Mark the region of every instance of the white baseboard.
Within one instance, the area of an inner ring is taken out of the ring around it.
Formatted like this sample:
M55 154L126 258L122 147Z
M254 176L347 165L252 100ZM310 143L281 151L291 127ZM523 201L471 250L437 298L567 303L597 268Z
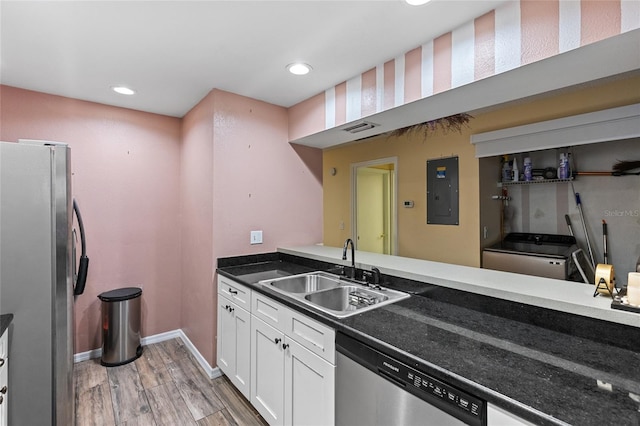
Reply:
M212 379L222 376L221 370L218 367L212 368L206 360L193 344L183 331L180 329L176 331L178 332L180 337L187 348L207 374L211 380Z
M99 349L95 349L88 351L80 353L74 354L74 363L78 363L84 361L101 357L102 353L102 348L97 348Z
M141 343L143 346L170 340L176 338L180 338L186 347L203 369L210 379L212 379L222 376L222 371L217 367L211 367L210 365L186 335L181 329L175 330L158 334L141 338ZM74 363L77 363L91 359L100 358L102 354L102 347L85 352L74 354Z

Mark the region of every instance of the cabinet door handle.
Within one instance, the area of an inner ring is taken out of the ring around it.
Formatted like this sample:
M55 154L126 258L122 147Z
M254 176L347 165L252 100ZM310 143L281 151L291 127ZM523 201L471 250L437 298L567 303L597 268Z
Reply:
M1 394L0 397L0 406L3 402L4 398Z
M0 367L1 367L5 364L5 360L4 358L0 358Z
M6 384L5 386L4 386L0 389L0 393L2 394L6 394L8 389L7 388Z
M278 344L281 342L281 338L275 338L275 343Z
M286 350L289 346L289 344L284 343L282 346L283 350Z
M231 289L233 288L228 288L230 289L228 290L230 294L232 294L237 295L238 293L238 291Z
M231 314L234 310L234 308L233 307L229 307L229 311Z

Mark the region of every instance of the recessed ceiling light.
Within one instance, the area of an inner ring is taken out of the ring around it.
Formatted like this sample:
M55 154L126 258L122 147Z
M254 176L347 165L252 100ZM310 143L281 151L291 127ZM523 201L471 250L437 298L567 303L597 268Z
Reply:
M136 93L133 89L123 86L112 86L111 89L117 93L124 95L133 95Z
M431 0L405 0L407 4L417 6L425 4L429 2Z
M292 63L294 64L290 64L286 67L290 73L297 75L305 75L309 73L312 69L313 68L309 65L304 63Z

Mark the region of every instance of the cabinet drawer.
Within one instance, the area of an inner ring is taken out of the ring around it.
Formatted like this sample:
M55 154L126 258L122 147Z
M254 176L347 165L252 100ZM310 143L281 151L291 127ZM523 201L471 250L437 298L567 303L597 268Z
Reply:
M251 289L230 279L219 275L218 278L218 293L223 295L247 311L250 311L251 295Z
M1 337L0 335L0 358L4 358L3 359L8 357L8 330L5 330L5 331Z
M285 326L288 309L284 306L272 299L256 292L252 294L251 314L264 321L264 322L282 332L285 332Z
M335 366L335 330L324 325L294 310L286 309L290 312L286 319L286 327L283 331L286 335L293 339L301 345Z
M285 306L264 295L254 292L252 296L252 300L251 313L273 327L282 332L303 346L332 364L335 364L335 331L327 326Z

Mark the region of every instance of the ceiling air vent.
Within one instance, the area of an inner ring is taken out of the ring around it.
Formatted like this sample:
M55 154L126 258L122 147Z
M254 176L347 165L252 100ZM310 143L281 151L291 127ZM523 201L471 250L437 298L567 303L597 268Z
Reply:
M347 126L341 129L350 133L354 134L367 130L371 129L379 125L369 122L364 121L359 123Z

